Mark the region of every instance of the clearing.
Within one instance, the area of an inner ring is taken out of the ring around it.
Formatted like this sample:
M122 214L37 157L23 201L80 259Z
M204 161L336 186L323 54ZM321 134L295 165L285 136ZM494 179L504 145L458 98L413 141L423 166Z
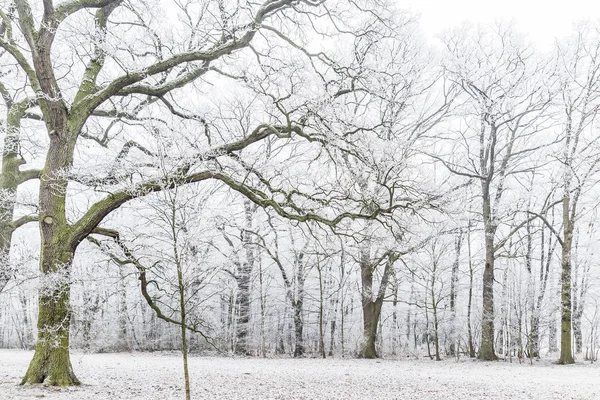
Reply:
M600 399L600 368L595 364L584 363L568 366L559 366L546 361L534 362L534 365L502 362L488 363L469 360L436 362L428 360L284 359L192 357L190 361L192 399L312 399L521 399ZM183 376L180 357L175 353L89 354L73 352L72 361L76 374L84 384L75 388L56 388L39 385L22 387L18 384L32 356L33 352L13 350L0 350L0 400L47 398L48 399L92 400L121 399L157 400L184 399Z

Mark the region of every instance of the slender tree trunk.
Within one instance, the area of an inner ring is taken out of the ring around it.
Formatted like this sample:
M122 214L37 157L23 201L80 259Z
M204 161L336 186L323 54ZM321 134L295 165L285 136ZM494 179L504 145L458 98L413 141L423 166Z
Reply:
M250 328L251 304L251 277L255 261L254 251L251 236L252 222L254 210L252 205L249 200L244 200L245 222L245 228L242 234L242 242L245 252L245 260L238 264L238 270L236 275L237 287L238 291L237 296L237 313L235 354L242 355L251 355L249 342Z
M503 270L502 288L500 306L500 325L498 337L499 339L499 344L498 353L502 355L507 355L511 346L507 338L512 337L510 329L512 325L509 319L511 316L511 300L510 291L508 285L508 267Z
M542 225L541 237L540 278L540 291L537 298L533 312L531 330L531 336L533 351L532 357L539 359L540 357L540 322L542 310L542 305L545 295L550 272L551 261L557 241L552 242L552 235L549 235L548 242L548 247L546 251L545 246L545 238L544 229ZM552 323L549 324L549 341L552 342L552 338L556 334L552 335ZM552 343L549 343L549 347L552 348Z
M318 351L321 356L325 359L326 355L324 339L324 289L322 271L321 266L317 266L319 278L319 342Z
M563 233L561 287L561 339L559 364L574 364L574 360L572 350L572 314L571 271L571 254L573 233L572 222L570 216L570 197L566 192L563 198Z
M575 353L581 353L583 348L583 339L582 322L582 318L583 310L580 308L575 311L573 315L573 333L575 341Z
M259 279L260 301L260 313L261 317L260 326L261 353L262 357L266 359L266 344L265 331L266 309L266 292L264 286L264 274L262 264L261 257L259 257Z
M558 352L557 320L556 313L556 308L557 307L553 306L549 313L549 323L548 328L549 332L548 336L549 346L549 352L552 353Z
M190 387L190 383L188 363L188 348L186 323L186 309L185 286L184 284L182 266L178 254L178 249L175 248L175 256L177 267L177 274L179 294L179 299L181 326L181 348L183 360L185 391L186 400L191 400ZM176 241L174 246L176 247Z
M436 361L441 361L440 353L439 336L439 328L437 304L436 303L435 296L432 297L433 313L434 335L435 355Z
M455 239L455 258L452 267L450 294L450 307L451 315L450 338L450 355L455 356L456 336L456 303L458 279L460 256L463 234L462 230Z
M398 296L399 286L397 282L394 286L394 295L392 304L393 308L392 319L393 328L392 333L393 331L392 342L392 355L395 356L398 354L399 341L398 306Z
M297 288L296 299L293 305L294 310L294 324L295 338L294 357L302 357L305 352L303 329L304 328L303 319L304 288L305 279L304 260L304 253L300 252L296 257L296 282Z
M475 358L476 356L473 337L472 331L471 320L472 307L473 289L473 285L474 271L473 267L471 250L470 235L470 222L469 225L469 229L467 239L468 250L469 264L469 291L468 295L467 316L468 343L469 358Z
M236 331L235 354L242 355L250 355L249 344L250 306L250 283L249 264L245 261L238 270L237 283L238 290L236 300L237 309L236 318Z
M332 309L330 323L330 342L329 355L330 357L334 355L335 341L335 336L337 325L337 321L338 309L343 319L343 312L344 314L342 298L343 300L343 292L345 277L345 253L343 245L341 249L340 264L340 277L339 284L335 298L333 296L330 304Z
M126 274L124 273L123 266L119 265L120 270L119 291L119 300L120 300L118 312L119 312L118 320L119 324L118 335L119 342L118 347L119 350L124 350L131 351L131 347L127 335L128 308L127 297L127 289L125 284Z
M305 352L304 342L303 335L303 330L302 305L303 301L299 300L294 308L294 330L295 338L294 357L298 358L303 356Z

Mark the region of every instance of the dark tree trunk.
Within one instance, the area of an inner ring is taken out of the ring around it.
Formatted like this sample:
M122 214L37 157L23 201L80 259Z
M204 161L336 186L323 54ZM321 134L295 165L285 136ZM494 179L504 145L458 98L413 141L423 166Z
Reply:
M359 358L365 358L369 359L378 358L378 355L376 349L377 329L381 311L382 301L371 301L363 305L363 322L364 342L359 354Z
M38 329L38 337L34 356L24 377L21 384L30 383L46 383L50 385L65 386L80 385L79 381L74 374L70 360L69 349L70 308L69 301L70 296L69 279L70 270L73 253L64 249L47 246L42 251L42 264L43 282L52 282L52 286L42 287L39 294ZM51 259L57 258L63 262L57 264L44 262L45 256Z
M361 260L360 264L361 270L362 294L363 328L363 343L358 354L359 358L378 358L376 347L378 328L383 302L394 262L398 259L398 256L390 253L385 257L386 261L385 268L382 276L378 292L374 300L373 287L373 266L367 252L363 251L361 254Z
M497 359L494 347L494 271L495 255L494 242L495 230L492 219L492 214L490 202L489 181L486 181L483 185L483 211L485 238L485 263L483 275L483 291L482 296L483 300L482 319L482 335L479 356L480 360L492 361Z

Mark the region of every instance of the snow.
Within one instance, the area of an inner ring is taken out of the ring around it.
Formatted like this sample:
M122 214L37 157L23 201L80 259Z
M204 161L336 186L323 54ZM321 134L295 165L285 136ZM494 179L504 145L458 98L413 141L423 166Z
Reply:
M192 386L192 399L413 399L600 399L600 369L597 364L581 363L569 366L559 366L548 361L534 362L534 365L503 362L490 363L468 360L446 360L439 362L424 360L292 359L217 358L192 356L189 360ZM56 388L39 385L19 386L19 381L27 367L33 352L13 350L0 350L0 399L5 400L34 398L92 400L123 399L157 400L184 399L181 358L175 353L90 354L72 353L72 361L76 374L85 383L79 388Z

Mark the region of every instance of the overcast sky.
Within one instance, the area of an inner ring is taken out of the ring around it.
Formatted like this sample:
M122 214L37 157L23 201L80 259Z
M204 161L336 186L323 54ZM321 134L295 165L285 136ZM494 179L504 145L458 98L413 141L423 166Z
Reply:
M600 2L589 0L556 0L552 1L530 0L504 0L498 1L478 0L397 0L401 8L410 9L421 14L421 24L426 33L433 36L448 28L459 25L464 21L484 23L493 23L496 19L507 20L514 20L519 31L526 33L533 42L541 49L546 50L550 48L554 42L554 38L567 35L573 27L573 23L588 19L595 19L600 18Z

